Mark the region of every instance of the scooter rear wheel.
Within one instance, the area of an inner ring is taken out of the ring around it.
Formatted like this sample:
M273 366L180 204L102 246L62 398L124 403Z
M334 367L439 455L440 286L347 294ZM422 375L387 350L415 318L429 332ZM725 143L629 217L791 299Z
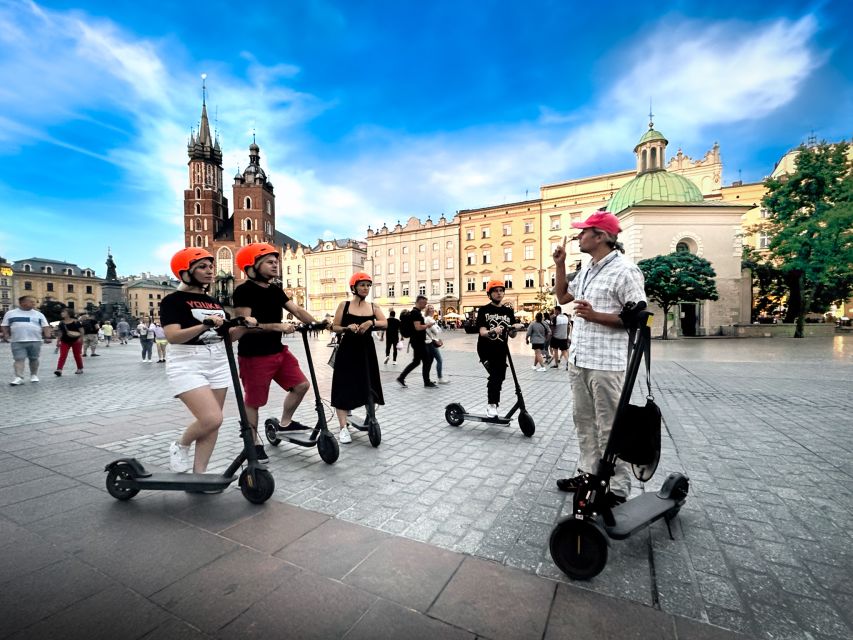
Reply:
M117 485L117 481L124 481L133 480L129 466L125 464L120 464L111 468L108 473L106 479L106 488L110 495L118 500L125 501L130 499L139 493L139 488L125 488Z
M531 415L527 411L522 411L518 418L519 426L524 436L531 437L535 432L535 423Z
M277 428L280 423L276 418L270 418L265 421L264 428L265 426L265 434L267 439L271 445L276 446L280 445L281 439L277 435Z
M244 469L238 480L241 491L244 497L250 502L254 504L261 504L267 501L273 494L275 487L274 478L270 472L262 469L256 471L254 483L248 469Z
M549 545L552 558L560 570L573 579L586 580L592 578L600 573L606 565L608 553L608 545L606 534L598 524L589 520L580 520L570 517L559 523L552 532Z
M455 403L450 403L445 410L445 417L447 422L452 426L460 427L464 420L465 411L461 404Z
M378 422L374 420L369 422L368 431L368 437L371 444L374 448L378 447L381 442L381 430Z
M340 451L337 440L332 434L327 431L320 433L317 439L317 445L318 452L322 460L328 464L334 464L338 459Z

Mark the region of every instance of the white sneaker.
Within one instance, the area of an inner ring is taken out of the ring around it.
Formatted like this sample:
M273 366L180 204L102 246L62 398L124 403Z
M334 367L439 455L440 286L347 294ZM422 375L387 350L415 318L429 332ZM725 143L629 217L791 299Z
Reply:
M538 371L546 371L546 367L542 366L540 366L535 369Z
M191 465L189 458L189 447L183 446L174 441L170 446L169 452L170 454L170 467L173 472L178 473L184 473L190 471Z
M37 383L40 381L37 375L33 374L32 374L30 378L30 382L33 383Z
M534 365L530 368L535 371L539 369L538 365Z
M345 427L340 430L339 436L339 442L342 444L348 444L352 442L351 436L347 428Z
M438 378L438 383L441 384L448 384L449 382L450 381L446 378Z
M17 386L23 384L24 381L22 377L18 376L16 376L9 384L12 386Z
M498 409L498 405L494 404L488 404L486 411L486 416L491 418L498 417L499 414Z

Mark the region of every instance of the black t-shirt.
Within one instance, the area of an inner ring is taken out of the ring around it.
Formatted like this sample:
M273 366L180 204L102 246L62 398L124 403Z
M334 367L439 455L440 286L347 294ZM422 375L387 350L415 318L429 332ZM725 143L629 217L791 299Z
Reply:
M70 323L59 322L60 340L65 343L72 344L81 338L81 336L72 337L68 335L68 331L82 332L82 326L80 322L75 320Z
M82 327L85 334L89 335L98 333L97 322L92 319L86 319L81 322Z
M247 281L235 288L233 296L234 307L247 307L251 309L251 315L260 323L277 323L282 322L284 306L290 299L281 288L274 285L263 287L251 280ZM266 330L260 331L253 331L249 330L239 339L238 350L239 355L246 357L272 355L281 352L284 348L281 341L283 332Z
M396 317L388 317L387 320L386 339L394 342L398 341L399 337L399 332L400 320Z
M415 327L410 338L409 337L410 344L416 344L418 343L425 344L425 340L426 334L425 330L419 330ZM414 307L410 313L410 317L413 327L416 322L424 323L424 318L420 309Z
M221 304L208 295L183 291L177 291L161 299L160 310L161 327L177 324L182 329L202 324L203 320L212 316L218 316L224 319L228 317ZM222 338L212 328L184 343L188 345L199 345L219 342Z
M503 332L498 339L508 341L508 330L515 322L514 312L510 307L504 306L496 306L492 304L486 304L479 308L477 316L476 325L478 328L483 327L490 331L494 329L498 326L503 326ZM490 343L494 342L488 337L479 336L479 342Z

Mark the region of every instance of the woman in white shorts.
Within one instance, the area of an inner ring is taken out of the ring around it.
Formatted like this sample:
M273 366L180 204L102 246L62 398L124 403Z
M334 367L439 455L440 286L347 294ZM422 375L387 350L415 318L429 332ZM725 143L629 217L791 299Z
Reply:
M221 304L205 293L215 280L214 257L204 249L191 247L179 251L171 260L171 270L181 282L177 291L163 298L160 305L160 319L169 344L170 356L166 364L167 377L175 392L175 396L185 404L194 418L179 440L170 445L170 467L175 472L204 473L214 449L223 417L223 406L231 378L225 349L221 336L214 330L225 322L226 314ZM194 442L196 446L192 465L189 459L189 448ZM253 319L247 319L247 324L254 324Z

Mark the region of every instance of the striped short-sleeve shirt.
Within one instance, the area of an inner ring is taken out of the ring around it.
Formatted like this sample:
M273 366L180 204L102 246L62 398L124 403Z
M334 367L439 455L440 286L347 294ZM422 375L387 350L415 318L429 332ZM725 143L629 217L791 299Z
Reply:
M594 311L618 314L627 302L646 301L643 275L637 266L619 252L615 250L594 264L590 261L569 284L569 292L577 300L584 300L590 303ZM572 340L569 353L569 361L578 367L590 369L616 371L625 369L627 362L628 335L624 328L613 328L575 316Z

